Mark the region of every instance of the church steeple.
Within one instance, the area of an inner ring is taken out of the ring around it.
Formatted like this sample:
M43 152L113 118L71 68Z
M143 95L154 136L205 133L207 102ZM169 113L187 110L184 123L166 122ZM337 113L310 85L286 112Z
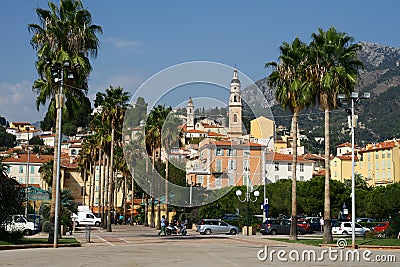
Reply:
M193 130L195 129L194 124L194 105L192 100L190 96L187 106L187 121L186 126L187 130Z
M238 72L236 68L235 68L233 73L233 77L231 81L230 88L229 111L229 123L228 134L232 137L239 137L243 135L242 126L242 111L241 94L241 90L240 92L241 86L240 81L238 77Z

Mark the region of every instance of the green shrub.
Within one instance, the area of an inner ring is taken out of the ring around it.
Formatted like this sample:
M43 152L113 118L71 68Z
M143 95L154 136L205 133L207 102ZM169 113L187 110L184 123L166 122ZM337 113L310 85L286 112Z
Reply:
M50 221L45 221L44 223L43 221L42 228L42 232L44 232L48 233L50 231L51 223Z
M0 240L9 242L14 243L14 242L19 240L24 237L22 231L17 231L9 232L4 229L5 228L0 228Z

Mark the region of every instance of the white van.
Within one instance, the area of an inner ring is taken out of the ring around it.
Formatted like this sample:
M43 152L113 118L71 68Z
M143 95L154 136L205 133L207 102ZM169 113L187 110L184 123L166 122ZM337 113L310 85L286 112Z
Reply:
M95 216L90 210L88 206L78 206L78 212L76 215L75 212L72 216L72 220L75 222L75 226L87 225L99 227L101 224L101 219Z
M7 219L5 223L5 230L9 232L20 231L25 235L30 235L34 234L38 232L38 226L37 228L34 222L30 222L22 215L10 215Z

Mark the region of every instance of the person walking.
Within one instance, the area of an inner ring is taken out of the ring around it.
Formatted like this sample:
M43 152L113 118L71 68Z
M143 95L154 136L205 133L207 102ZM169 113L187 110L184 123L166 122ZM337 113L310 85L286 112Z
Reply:
M165 219L165 215L162 215L161 222L161 229L158 233L159 236L163 231L165 237L166 234L166 230L165 227L166 229L165 225L166 227Z

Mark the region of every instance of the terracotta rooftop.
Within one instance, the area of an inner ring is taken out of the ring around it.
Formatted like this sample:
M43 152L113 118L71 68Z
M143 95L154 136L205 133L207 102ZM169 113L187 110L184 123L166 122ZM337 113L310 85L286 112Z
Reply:
M44 163L54 159L53 155L41 155L37 156L36 154L30 154L29 161L31 163ZM21 155L16 155L18 156L8 158L2 161L4 163L27 163L28 161L28 154L19 154Z

